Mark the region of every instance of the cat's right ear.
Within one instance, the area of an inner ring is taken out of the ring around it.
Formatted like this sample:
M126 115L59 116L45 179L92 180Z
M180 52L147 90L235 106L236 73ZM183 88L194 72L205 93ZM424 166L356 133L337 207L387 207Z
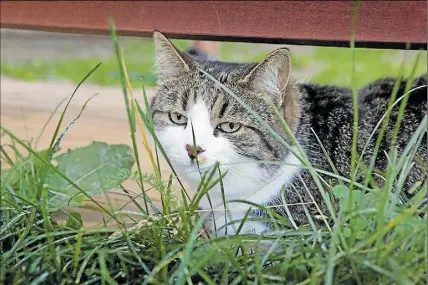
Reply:
M283 97L283 93L287 86L290 78L291 68L291 62L290 51L286 48L279 48L268 55L247 74L239 83L248 84L253 88L271 97L274 103L278 106L282 104Z
M158 79L161 81L178 75L190 71L191 58L180 52L161 32L155 31L153 36L156 55L156 66Z

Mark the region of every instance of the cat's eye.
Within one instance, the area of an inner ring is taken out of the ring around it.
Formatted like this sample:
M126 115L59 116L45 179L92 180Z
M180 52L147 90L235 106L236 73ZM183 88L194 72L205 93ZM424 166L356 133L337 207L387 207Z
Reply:
M226 133L233 133L237 131L241 128L242 125L239 123L226 122L221 124L220 123L217 128L222 131Z
M178 125L183 125L187 124L187 118L184 116L180 114L174 112L170 112L169 115L169 119L174 123Z

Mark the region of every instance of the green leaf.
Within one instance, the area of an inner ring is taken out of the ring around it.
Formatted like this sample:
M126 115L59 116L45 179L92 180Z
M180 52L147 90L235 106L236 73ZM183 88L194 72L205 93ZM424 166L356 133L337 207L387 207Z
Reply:
M348 227L347 227L343 229L343 235L346 237L350 237L351 235L351 229Z
M54 158L59 164L57 169L63 173L70 179L80 188L90 195L104 192L118 186L122 182L128 178L131 172L131 168L135 161L130 147L126 145L111 145L101 142L93 142L91 145L71 150ZM84 195L77 188L73 186L64 179L56 172L51 171L46 178L46 183L45 187L50 191L49 196L49 210L54 211L72 205L78 205L84 200Z
M372 190L372 191L364 195L364 199L362 205L362 207L367 208L374 207L376 203L380 198L379 192L377 192L374 190Z
M364 201L365 195L362 191L358 190L354 190L352 191L353 195L353 201L356 205L361 206Z
M355 237L360 240L365 239L367 235L368 234L364 231L358 231L355 233Z
M347 186L343 185L338 185L332 188L332 190L333 194L338 198L340 199L344 199L348 196L349 192L349 190Z
M80 213L76 212L71 212L68 217L66 221L66 227L72 228L73 229L78 230L83 227L83 221Z
M365 229L367 226L367 221L364 220L360 218L361 219L355 219L353 223L353 225L354 229L359 230Z

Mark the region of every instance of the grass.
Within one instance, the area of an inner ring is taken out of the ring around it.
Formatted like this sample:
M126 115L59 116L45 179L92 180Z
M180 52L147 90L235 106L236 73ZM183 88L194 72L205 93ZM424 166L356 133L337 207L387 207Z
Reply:
M80 81L81 75L101 61L104 63L98 70L87 82L107 86L120 85L121 81L114 55L106 58L102 57L75 58L52 61L45 58L34 58L28 61L15 62L7 59L1 61L0 65L2 74L16 78L33 81L38 80L70 80L76 83ZM351 83L350 73L352 62L351 50L347 48L327 47L316 47L312 53L300 52L298 45L292 48L293 64L293 70L302 72L304 79L316 83L337 84L350 87ZM377 78L396 75L400 67L402 55L400 51L375 49L356 49L356 85L361 86L370 82L373 78ZM139 86L141 77L147 86L154 86L156 78L153 70L154 58L154 48L151 39L131 39L124 42L124 58L127 63L127 68L130 81L133 86ZM245 62L262 60L269 50L265 45L238 43L221 43L220 59L227 61ZM427 58L426 53L417 64L416 74L426 73ZM174 40L174 44L182 50L188 48L191 42L184 40ZM415 53L405 54L410 62L415 57ZM406 69L405 74L410 74L410 70Z
M399 156L392 150L390 154L390 164L386 172L386 183L382 188L372 189L352 181L352 177L343 178L342 183L329 189L319 181L318 170L311 166L302 149L298 149L298 154L317 182L334 220L332 226L318 227L310 217L311 224L297 228L287 227L279 236L267 237L247 235L207 239L200 231L204 221L198 217L197 206L198 195L189 199L184 186L181 190L179 199L172 194L171 177L161 177L159 169L159 155L169 160L159 143L154 151L147 147L155 175L142 173L138 164L132 173L131 164L106 164L104 159L89 172L95 173L100 183L118 184L128 177L137 181L141 187L144 205L140 205L139 219L133 227L126 226L120 219L121 210L113 211L101 205L108 218L118 220L118 228L84 229L78 213L69 213L66 225L59 224L53 217L52 201L60 202L65 212L69 203L79 204L83 196L91 197L93 186L84 183L91 182L86 175L88 162L68 159L56 154L57 148L66 137L66 129L61 134L58 123L49 149L38 153L31 144L18 138L2 125L2 135L10 138L13 144L1 146L2 164L0 207L0 280L6 284L199 284L313 284L425 284L427 271L426 258L426 234L427 214L421 215L420 208L427 194L427 181L415 183L415 189L421 189L411 200L397 203L402 178L397 175L405 172L426 130L427 116L412 137L404 154ZM122 87L133 147L133 157L138 158L136 132L144 132L143 123L156 142L149 109L141 107L135 98L133 88L140 88L141 84L130 75L136 66L127 52L123 58L113 24L111 26L115 57L98 67L97 62L88 63L84 73L77 66L74 75L81 82L96 82L110 67L117 75L117 82ZM371 58L366 50L352 49L330 60L347 68L345 73L354 69L349 78L355 78L351 85L355 88L369 78L359 72L360 58ZM163 213L153 214L148 210L154 205L145 194L147 187L155 187L161 194ZM69 151L68 156L95 161L87 154L98 155L106 152L98 144L80 156L78 150ZM200 193L207 192L216 181L208 174L203 177ZM62 186L53 191L51 186L59 181L74 189L73 193L61 193ZM274 240L267 248L261 249L253 245L259 240ZM112 157L126 157L127 149L115 148L116 154ZM338 200L338 205L332 205L326 193L332 193ZM82 173L70 179L71 172L78 164ZM414 63L410 78L420 70L419 63ZM339 59L354 52L354 57L344 63ZM285 225L289 224L285 218L274 216L277 222ZM237 97L224 86L215 82L232 96ZM332 83L336 78L333 73L327 73ZM283 122L284 129L292 136L287 124ZM319 81L327 80L327 75L322 74ZM52 160L59 162L59 167L53 167ZM263 123L263 119L254 112L255 117ZM270 133L279 139L278 135L270 128ZM57 201L58 195L67 199ZM373 65L378 70L384 68ZM285 141L280 142L289 147Z
M391 59L401 59L400 51L394 50L356 49L355 49L355 69L354 73L355 79L355 86L360 87L370 82L373 78L392 77L396 77L400 69L401 61ZM313 57L313 61L320 63L322 65L321 72L316 75L313 79L315 82L323 84L333 84L351 87L351 73L346 71L351 71L353 64L352 57L353 49L345 48L324 47L315 49ZM416 64L416 75L420 75L426 73L427 59L426 50L420 60ZM407 64L404 73L407 77L410 74L412 66ZM414 61L415 54L406 54L408 62Z

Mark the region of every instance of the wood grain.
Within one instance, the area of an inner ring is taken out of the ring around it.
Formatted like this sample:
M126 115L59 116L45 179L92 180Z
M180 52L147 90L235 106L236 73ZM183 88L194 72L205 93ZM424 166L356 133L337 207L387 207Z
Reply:
M1 1L1 27L81 33L108 34L108 19L113 17L120 35L151 36L155 28L173 38L202 39L208 40L262 42L286 44L301 44L349 46L353 1L6 1ZM370 47L404 48L406 43L411 43L412 49L427 48L426 38L427 32L427 8L426 1L360 1L357 23L356 38L356 45Z

